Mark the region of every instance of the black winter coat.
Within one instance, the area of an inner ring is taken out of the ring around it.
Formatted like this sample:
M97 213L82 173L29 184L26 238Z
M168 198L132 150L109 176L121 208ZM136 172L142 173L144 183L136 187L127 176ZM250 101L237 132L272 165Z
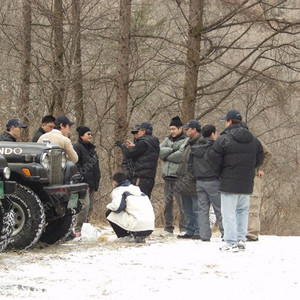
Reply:
M229 193L244 194L252 194L255 174L255 168L259 167L263 162L264 158L264 152L261 144L243 124L233 124L228 127L222 132L209 151L208 156L211 162L220 178L220 191Z
M5 141L16 142L16 138L14 137L6 131L4 132L0 135L0 141Z
M37 142L41 135L45 134L46 132L40 127L35 133L32 139L32 142Z
M122 146L123 153L126 159L132 159L134 166L134 177L155 178L160 148L159 147L159 141L157 137L150 135L146 134L136 140L135 146L132 148L127 148L124 146Z
M87 143L83 142L81 139L73 146L75 151L77 152L78 157L78 161L76 164L79 171L84 178L84 182L88 184L89 184L90 189L93 190L97 191L99 187L99 183L101 176L101 174L99 166L99 160L97 154L95 150L95 146L91 143Z
M207 156L209 150L212 146L214 144L214 140L211 139L207 137L206 138L202 137L201 137L198 143L192 146L191 149L190 159L189 166L190 169L195 178L199 180L206 181L213 180L218 178L218 175L214 170L212 166L210 161Z

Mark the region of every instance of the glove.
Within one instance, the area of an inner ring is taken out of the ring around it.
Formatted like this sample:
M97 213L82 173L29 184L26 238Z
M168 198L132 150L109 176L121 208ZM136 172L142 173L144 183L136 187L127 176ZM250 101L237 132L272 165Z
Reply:
M115 144L115 146L122 147L123 145L124 144L120 141L116 141Z

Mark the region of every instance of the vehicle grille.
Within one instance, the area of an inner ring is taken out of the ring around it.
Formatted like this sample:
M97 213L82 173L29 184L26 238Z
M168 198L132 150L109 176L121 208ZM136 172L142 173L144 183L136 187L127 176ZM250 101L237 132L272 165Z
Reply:
M62 184L63 182L63 173L61 165L62 165L62 150L58 149L52 149L50 150L49 151L50 163L51 167L49 171L48 170L49 182L51 184Z

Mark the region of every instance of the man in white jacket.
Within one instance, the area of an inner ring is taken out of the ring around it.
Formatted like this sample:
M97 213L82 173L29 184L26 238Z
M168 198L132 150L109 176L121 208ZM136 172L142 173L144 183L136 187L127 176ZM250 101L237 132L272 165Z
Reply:
M126 175L122 173L116 173L113 177L113 186L114 188L111 194L112 201L106 206L108 210L106 216L109 222L120 241L125 242L145 243L145 237L150 235L154 229L155 217L152 205L148 196L141 192L139 187L131 184L129 180L127 180Z

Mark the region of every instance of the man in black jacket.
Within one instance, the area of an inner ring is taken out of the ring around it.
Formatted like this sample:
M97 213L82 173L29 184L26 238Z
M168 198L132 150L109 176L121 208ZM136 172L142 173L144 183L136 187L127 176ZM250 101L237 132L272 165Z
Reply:
M125 159L132 159L134 166L134 172L133 176L132 183L140 187L141 191L147 195L150 199L152 190L154 186L156 171L160 148L159 147L159 142L158 138L152 135L153 128L150 122L143 122L140 126L136 135L136 142L134 143L128 140L125 141L125 144L121 142L116 142L116 145L122 148Z
M191 148L199 143L201 136L201 127L200 123L196 120L190 120L188 124L182 127L186 130L186 134L189 138L185 146L182 157L182 161L178 169L177 174L177 180L173 191L180 193L182 197L182 201L184 213L186 218L186 233L176 236L181 239L200 239L199 230L199 200L197 195L196 186L196 181L193 175L189 166L190 160Z
M43 117L41 126L35 133L32 139L32 142L37 142L41 135L45 134L45 133L49 132L54 128L55 124L55 117L52 116L52 115L48 115L44 117Z
M88 195L82 204L82 208L81 212L77 215L77 224L75 228L75 233L80 232L83 223L87 222L93 210L94 202L94 195L99 187L99 183L101 176L99 165L99 160L95 149L95 145L91 142L92 138L92 134L90 128L83 126L79 126L76 130L78 133L79 138L77 143L73 146L78 156L77 166L79 171L83 177L83 181L89 185L89 191Z
M255 138L242 121L242 117L239 111L235 110L230 110L222 120L226 121L226 127L214 144L208 153L209 158L220 178L221 206L221 210L223 219L224 233L224 239L226 243L220 250L225 251L236 251L245 249L245 244L247 231L250 196L253 190L254 179L255 173L255 169L263 163L264 157L263 147L256 137Z
M27 126L26 124L22 124L20 120L21 119L14 118L10 120L9 120L6 126L6 131L3 132L0 136L0 141L3 141L16 142L18 138L20 138L22 133L22 129L26 128Z
M210 163L206 155L216 139L216 127L213 125L205 125L202 129L202 136L200 139L199 143L191 147L191 156L190 156L192 172L196 180L196 185L199 202L199 227L200 237L202 241L209 241L212 235L209 216L210 211L210 207L212 204L216 218L218 227L223 237L224 231L222 223L221 206L221 200L219 190L219 181L218 176L212 168Z

